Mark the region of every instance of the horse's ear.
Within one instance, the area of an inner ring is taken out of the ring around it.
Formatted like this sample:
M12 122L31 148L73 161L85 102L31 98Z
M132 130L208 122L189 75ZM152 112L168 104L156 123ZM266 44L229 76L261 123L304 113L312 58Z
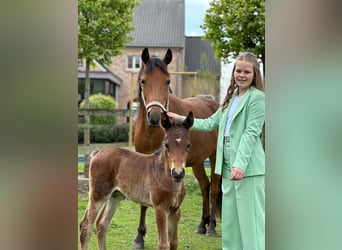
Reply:
M171 125L171 123L167 114L167 112L162 112L161 115L161 123L162 127L166 128L164 129L167 130Z
M183 125L186 129L190 129L192 126L194 122L194 116L191 110L188 115L185 120L184 119Z
M148 49L149 48L145 48L142 53L141 58L144 64L148 64L147 63L150 59L150 57Z
M166 65L168 65L172 60L172 51L169 49L168 49L165 55L163 60Z

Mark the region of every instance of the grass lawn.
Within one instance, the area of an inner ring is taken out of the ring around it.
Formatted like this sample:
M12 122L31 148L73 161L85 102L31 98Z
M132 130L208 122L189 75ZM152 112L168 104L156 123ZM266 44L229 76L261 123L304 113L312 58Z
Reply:
M83 172L84 170L84 163L78 163L78 172Z
M194 233L195 230L200 221L202 210L202 198L198 183L194 176L192 175L191 168L187 168L185 177L186 195L181 208L182 210L182 214L178 230L178 234L179 242L178 249L209 250L217 250L221 249L221 237L208 237ZM128 200L124 200L120 204L109 227L107 237L107 248L120 250L129 249L136 235L140 214L140 205ZM147 211L147 233L145 237L145 249L148 250L156 249L158 238L153 208L149 208ZM87 205L88 199L87 193L78 197L78 224L79 224ZM93 230L89 246L89 250L97 249L97 238ZM216 229L219 234L221 233L221 221L218 219ZM79 248L80 250L80 244L78 243Z

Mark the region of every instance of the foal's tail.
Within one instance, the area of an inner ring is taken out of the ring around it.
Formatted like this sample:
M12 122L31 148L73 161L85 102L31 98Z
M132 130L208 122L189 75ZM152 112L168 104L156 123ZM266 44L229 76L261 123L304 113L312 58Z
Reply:
M90 156L90 160L91 159L100 151L102 150L100 148L99 150L95 150L91 152Z

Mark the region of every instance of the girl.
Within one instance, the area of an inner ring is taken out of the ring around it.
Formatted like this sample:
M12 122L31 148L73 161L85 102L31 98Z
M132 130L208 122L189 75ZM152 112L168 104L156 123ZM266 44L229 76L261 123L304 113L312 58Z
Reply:
M254 54L246 52L239 55L236 59L232 73L231 82L222 105L213 115L205 119L195 119L192 130L199 131L210 131L218 129L218 135L215 173L222 176L222 189L223 193L222 210L222 250L265 250L265 195L264 186L265 164L265 156L260 137L265 118L265 97L263 83L257 58ZM169 116L173 118L186 118L168 111Z

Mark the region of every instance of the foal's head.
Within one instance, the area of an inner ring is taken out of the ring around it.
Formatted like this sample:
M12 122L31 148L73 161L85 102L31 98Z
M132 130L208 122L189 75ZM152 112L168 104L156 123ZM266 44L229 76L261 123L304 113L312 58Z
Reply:
M171 62L172 58L172 53L170 49L168 49L163 59L158 58L154 56L151 57L147 48L145 48L142 53L141 58L143 63L139 73L139 77L140 97L143 107L140 108L146 108L146 115L147 121L149 126L158 127L160 126L160 117L162 111L166 111L168 109L169 95L171 91L170 86L170 77L167 69L167 65Z
M165 166L167 171L170 171L173 181L178 182L182 181L185 174L186 161L188 153L190 149L191 145L190 139L189 130L193 124L194 118L191 110L188 115L184 121L176 120L170 120L165 111L161 115L161 123L164 128L166 132L163 143L163 153L165 160Z

